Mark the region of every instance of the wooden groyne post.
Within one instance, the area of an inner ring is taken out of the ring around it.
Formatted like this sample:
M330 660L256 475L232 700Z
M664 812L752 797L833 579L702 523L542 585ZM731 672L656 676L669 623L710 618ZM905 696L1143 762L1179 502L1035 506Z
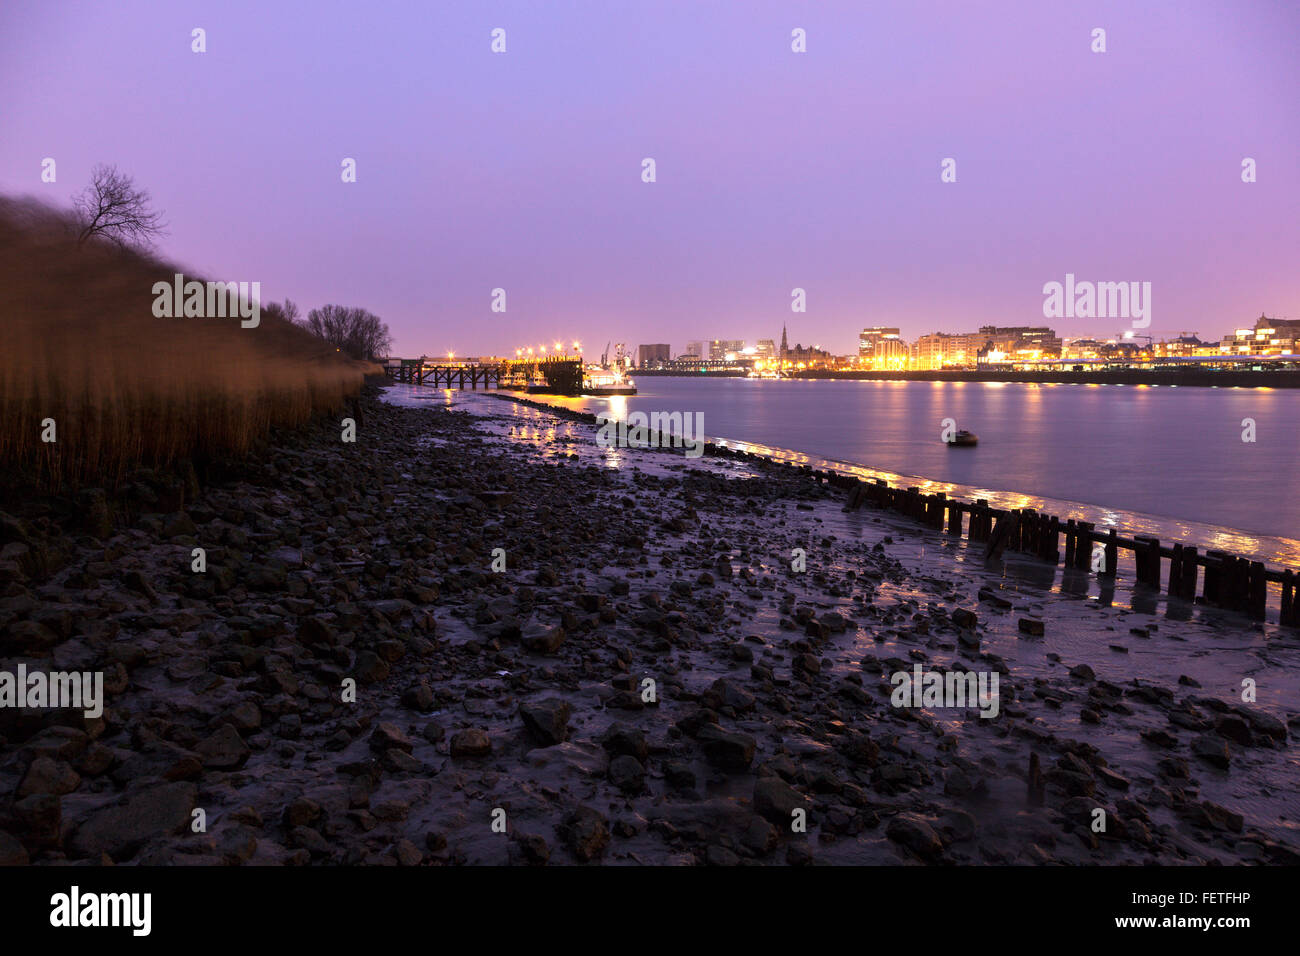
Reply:
M926 494L916 487L895 488L880 478L867 481L804 467L815 478L849 490L848 509L853 510L865 504L897 512L958 539L964 533L969 541L983 543L986 560L997 560L1006 550L1032 555L1048 563L1093 572L1111 582L1117 576L1120 549L1132 552L1137 586L1158 590L1162 588L1162 560L1170 560L1165 586L1170 597L1241 613L1259 622L1266 619L1269 583L1280 584L1279 624L1300 628L1300 576L1291 570L1270 570L1261 562L1215 550L1199 554L1196 547L1179 543L1166 546L1153 536L1124 537L1114 527L1098 531L1092 522L1041 514L1033 509L995 509L984 498L968 503L939 492ZM1201 595L1197 595L1198 577L1201 577Z

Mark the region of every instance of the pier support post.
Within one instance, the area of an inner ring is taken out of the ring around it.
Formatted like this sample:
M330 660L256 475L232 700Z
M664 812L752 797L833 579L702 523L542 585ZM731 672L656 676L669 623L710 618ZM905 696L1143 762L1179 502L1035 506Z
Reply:
M1037 522L1037 514L1034 509L1022 509L1020 519L1018 523L1019 533L1019 538L1016 549L1024 553L1034 553L1035 549Z
M1203 601L1210 606L1221 606L1224 600L1223 583L1225 579L1225 564L1229 557L1225 552L1214 550L1206 552L1206 560L1202 594Z
M1159 540L1153 537L1135 536L1136 547L1134 553L1138 583L1158 590L1160 586L1160 547Z
M1091 566L1092 538L1093 525L1091 522L1079 521L1076 525L1078 536L1075 552L1075 567L1084 570L1089 570Z
M1061 556L1059 547L1060 529L1060 521L1058 517L1052 516L1044 519L1045 523L1042 544L1041 557L1054 565L1059 564Z
M1279 620L1280 625L1294 627L1300 624L1300 619L1297 614L1297 576L1293 571L1288 569L1283 574Z
M1002 514L998 519L985 549L985 560L1000 558L1008 543L1016 539L1019 533L1020 512L1016 509Z
M1248 605L1250 567L1246 559L1233 556L1228 559L1226 582L1226 595L1229 608L1236 611L1245 611Z
M948 534L959 538L962 534L962 514L963 508L960 502L954 501L948 502Z
M1266 618L1267 585L1266 568L1262 562L1255 561L1249 564L1249 586L1247 596L1247 613L1253 620L1262 621Z
M1195 599L1198 568L1197 548L1191 546L1175 545L1175 559L1171 564L1169 586L1169 594L1191 602ZM1178 570L1177 575L1173 571L1176 563Z
M1113 577L1117 575L1118 557L1118 537L1115 529L1111 528L1108 532L1104 553L1104 569L1103 573Z

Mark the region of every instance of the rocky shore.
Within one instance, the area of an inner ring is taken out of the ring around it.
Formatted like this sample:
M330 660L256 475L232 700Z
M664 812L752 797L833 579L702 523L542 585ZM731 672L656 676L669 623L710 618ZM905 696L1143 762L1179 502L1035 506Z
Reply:
M793 471L742 458L618 450L620 468L610 467L586 423L539 407L502 402L497 417L386 404L372 387L355 406L356 443L341 442L337 421L281 435L258 460L195 472L139 475L121 497L83 490L74 498L5 503L0 519L0 670L102 671L107 701L102 715L0 708L0 864L675 864L1298 863L1293 711L1241 701L1238 673L1154 679L1131 663L1161 640L1208 648L1250 628L1212 618L1172 624L1024 582L970 561L963 547L887 514L844 511L842 494ZM999 716L892 706L889 675L919 665L938 671L996 671L1001 679Z

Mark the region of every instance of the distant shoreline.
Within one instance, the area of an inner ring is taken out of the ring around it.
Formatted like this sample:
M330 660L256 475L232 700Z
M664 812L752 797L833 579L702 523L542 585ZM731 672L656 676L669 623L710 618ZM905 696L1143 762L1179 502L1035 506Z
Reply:
M1175 369L1116 369L1077 371L1031 371L977 370L846 371L810 369L795 372L792 378L879 381L960 382L999 382L1041 384L1095 384L1242 388L1258 387L1279 388L1300 388L1300 370L1243 371L1179 368ZM664 370L634 370L633 375L639 377L728 378L746 377L743 371L707 372L684 372Z

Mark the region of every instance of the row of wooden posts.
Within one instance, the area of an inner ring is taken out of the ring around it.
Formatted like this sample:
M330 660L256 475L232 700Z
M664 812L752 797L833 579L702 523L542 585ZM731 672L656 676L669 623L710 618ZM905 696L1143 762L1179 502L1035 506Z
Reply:
M1062 562L1061 541L1064 536L1064 566L1095 571L1099 576L1115 578L1120 548L1133 552L1137 584L1160 590L1163 558L1169 558L1167 590L1171 597L1243 613L1260 622L1265 619L1269 582L1280 583L1279 624L1300 628L1300 576L1290 570L1269 570L1263 563L1212 549L1200 555L1197 548L1179 543L1164 547L1157 538L1145 536L1122 537L1114 527L1100 531L1090 522L1041 514L1033 509L996 509L985 498L970 502L948 497L943 491L925 495L917 487L895 488L882 479L867 480L802 466L819 481L850 490L848 506L851 510L867 503L903 514L958 539L963 533L963 515L967 540L984 543L985 560L998 559L1006 550L1030 554L1056 565ZM1198 571L1203 568L1202 593L1197 597Z

